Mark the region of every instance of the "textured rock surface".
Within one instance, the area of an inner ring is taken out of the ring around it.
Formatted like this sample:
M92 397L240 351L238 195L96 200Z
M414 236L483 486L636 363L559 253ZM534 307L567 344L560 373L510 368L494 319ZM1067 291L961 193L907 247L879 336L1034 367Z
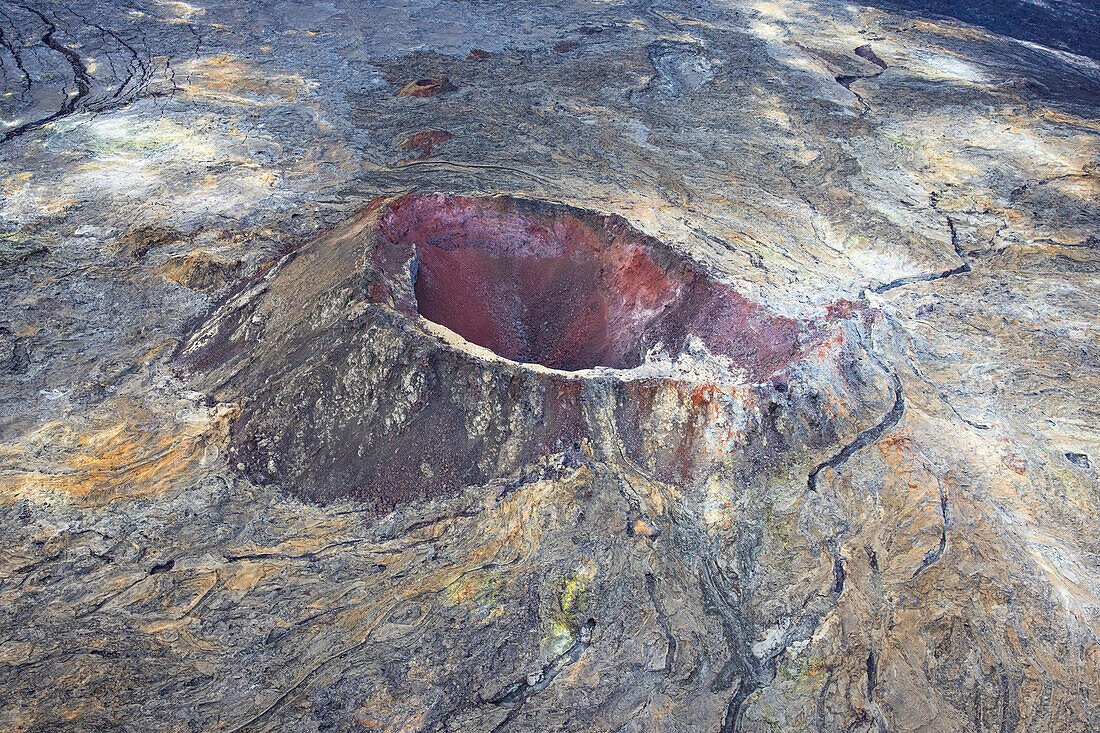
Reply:
M1100 197L1100 69L1094 60L982 27L840 3L352 3L16 3L0 7L0 273L0 728L7 730L631 730L1076 731L1100 728L1100 480L1098 292ZM773 315L826 333L776 373L742 374L687 341L666 348L663 382L595 369L574 377L501 359L418 317L412 279L370 257L385 203L408 193L536 201L541 210L605 213Z

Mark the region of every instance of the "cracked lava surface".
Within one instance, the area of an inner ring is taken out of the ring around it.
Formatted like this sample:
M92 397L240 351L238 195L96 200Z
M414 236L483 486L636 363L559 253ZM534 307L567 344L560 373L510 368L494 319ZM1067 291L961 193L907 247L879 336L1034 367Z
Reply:
M627 3L456 1L40 0L0 6L0 575L0 730L22 733L111 730L470 732L579 731L919 733L1100 730L1100 430L1095 397L1100 389L1100 73L1096 64L1099 17L1089 3L797 0Z

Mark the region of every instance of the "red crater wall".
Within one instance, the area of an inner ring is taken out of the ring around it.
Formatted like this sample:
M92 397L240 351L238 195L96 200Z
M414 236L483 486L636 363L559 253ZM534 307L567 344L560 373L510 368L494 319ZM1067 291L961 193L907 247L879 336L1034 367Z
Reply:
M393 201L381 220L387 246L415 252L414 267L416 306L421 315L506 358L574 371L599 366L624 369L640 365L646 352L659 341L673 354L683 349L690 335L697 336L711 351L728 357L755 377L763 378L796 358L808 335L806 323L775 315L714 280L665 245L633 229L623 219L506 198L481 199L409 195Z

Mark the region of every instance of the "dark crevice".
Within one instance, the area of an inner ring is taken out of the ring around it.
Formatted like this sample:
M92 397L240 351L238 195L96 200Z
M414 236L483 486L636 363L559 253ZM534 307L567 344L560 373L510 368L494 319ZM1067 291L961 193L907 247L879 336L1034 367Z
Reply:
M590 618L578 630L576 639L566 651L556 657L535 676L533 683L530 675L509 686L499 695L487 701L490 705L513 705L507 715L492 731L500 731L510 723L522 708L525 702L533 695L547 688L556 676L578 660L591 643L591 636L596 624L596 620Z
M873 650L869 650L866 662L867 686L867 695L869 699L873 697L874 691L877 685L876 657Z
M900 378L895 371L892 376L895 399L892 407L879 423L859 433L854 440L846 445L836 454L827 460L817 465L810 473L807 480L807 488L811 491L817 491L817 478L820 472L826 468L835 469L850 458L854 453L878 440L886 431L897 425L904 413L905 406L903 390Z
M739 682L728 704L720 729L721 733L732 733L739 729L745 700L774 676L769 676L768 660L761 660L752 654L745 637L755 628L751 619L746 617L741 607L741 599L732 596L739 594L713 559L707 558L700 563L700 585L707 613L718 616L721 621L724 635L733 654L713 684L719 689L728 686L735 677Z
M185 25L187 29L194 39L195 41L195 47L193 53L194 57L199 57L201 55L202 47L202 38L193 24L188 21Z
M171 559L157 563L151 566L148 572L148 575L155 575L171 571L174 567L175 563L175 559Z
M746 699L765 683L753 677L746 676L742 678L735 692L728 705L721 729L721 733L734 733L740 730L741 721L743 713L743 705Z
M788 172L781 168L776 168L788 182L793 192L809 209L813 216L809 216L809 222L812 229L819 244L827 246L826 239L818 227L815 217L821 216L819 209L807 195L802 192L802 191ZM819 258L811 252L807 252L814 263L820 262Z
M468 510L462 510L454 513L441 516L430 519L422 520L411 523L390 538L391 539L409 534L420 529L437 524L441 522L450 521L477 516L480 512Z
M952 246L956 254L963 263L959 266L942 272L898 278L888 283L871 288L874 293L881 294L898 287L920 282L929 282L971 272L972 268L966 256L959 243L955 223L951 217L947 215L946 220L950 233Z
M721 592L728 582L713 560L704 561L701 565L700 582L708 609L722 618L725 634L734 654L727 666L738 678L737 686L728 704L719 733L737 733L741 728L746 701L756 692L773 681L776 677L778 660L792 644L811 638L828 608L835 606L843 590L846 575L836 542L832 541L829 550L834 558L834 574L827 593L820 595L805 606L798 621L784 632L782 641L763 658L758 658L749 648L746 635L751 633L755 625L742 612L739 600L730 597L729 593ZM720 672L718 683L724 676Z
M267 560L297 561L302 560L314 560L324 553L334 549L357 545L367 541L363 539L351 539L330 544L313 551L297 554L292 554L273 552L263 552L225 555L226 561L231 562Z
M826 722L826 695L835 678L836 674L833 665L827 663L825 679L820 689L815 696L815 711L817 722L817 731L823 731L828 730Z
M92 78L78 53L61 43L54 37L58 30L57 26L42 12L30 6L20 5L21 8L37 16L46 27L46 32L39 38L42 44L65 57L66 61L72 69L76 93L67 97L57 111L43 118L27 122L5 133L0 139L0 143L5 143L25 133L42 127L52 122L72 114L91 92Z
M925 570L941 558L946 546L946 531L943 530L938 545L929 550L925 555L919 568L914 573L912 578L916 578Z
M882 71L871 74L843 74L834 76L835 81L856 96L864 111L869 111L870 107L860 94L852 89L852 84L857 81L873 79L881 75ZM874 64L884 71L887 67L886 63L871 50L870 44L866 44L854 49L854 53L861 58Z
M837 75L835 78L836 82L850 91L851 91L851 84L856 81L865 78L869 78L862 75Z
M944 402L961 421L973 428L980 430L988 430L991 426L970 420L965 417L949 402L941 394L941 398L944 399Z
M72 13L90 27L115 40L131 57L127 64L127 72L125 77L111 96L111 99L118 99L126 92L127 88L135 78L135 66L137 72L138 82L137 87L147 81L150 75L150 70L138 51L117 32L93 22L75 10L69 9Z
M877 554L871 547L868 546L864 548L868 558L869 566L872 572L879 573L879 568Z
M832 551L833 557L833 584L831 589L832 593L838 596L842 594L845 586L846 578L846 570L838 547Z
M149 93L149 86L154 70L150 60L121 32L95 22L71 7L67 8L69 13L101 36L101 42L109 44L100 50L108 66L114 89L102 89L102 81L94 78L78 52L57 40L57 34L63 30L42 11L27 5L13 5L37 17L46 27L37 44L26 50L43 64L41 48L61 55L72 70L72 83L61 90L64 100L56 111L44 117L26 122L0 136L0 143L5 143L23 134L40 128L79 111L87 111L94 116L115 107L127 104L146 94L152 97L163 96L156 92ZM28 90L32 89L36 82L24 67L22 54L18 52L19 38L10 39L0 30L0 49L5 49L15 58L15 62L23 75L23 86ZM170 63L165 60L165 74L169 73ZM10 17L4 12L4 16L15 27Z
M667 617L657 597L655 576L651 573L645 573L645 585L654 609L656 620L666 638L667 646L664 662L664 673L667 675L672 673L672 669L675 659L677 644L675 637L672 633Z
M28 71L25 67L21 56L16 47L5 35L1 26L0 29L0 47L6 49L13 58L17 69L22 76L22 84L25 90L29 90L32 85L32 80Z
M946 532L949 521L948 506L948 496L941 483L940 490L940 507L943 524L941 528L941 536L938 545L929 550L925 555L920 566L914 573L912 578L915 578L930 566L941 558L946 548Z
M1088 455L1083 453L1073 452L1068 451L1063 454L1071 463L1080 468L1090 468L1091 466Z
M886 70L888 66L873 50L871 44L865 44L854 49L854 53L858 56L880 67L881 69Z
M131 582L122 589L108 595L92 607L76 614L76 619L81 619L97 613L101 610L111 601L130 590L140 583L147 580L148 574Z

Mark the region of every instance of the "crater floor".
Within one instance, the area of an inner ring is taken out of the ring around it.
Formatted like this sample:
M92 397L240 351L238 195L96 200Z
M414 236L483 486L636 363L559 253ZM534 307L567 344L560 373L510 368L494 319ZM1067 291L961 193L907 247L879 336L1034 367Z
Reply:
M1097 16L1085 5L1000 1L979 12L954 3L664 2L94 2L41 0L0 7L0 730L10 731L1076 731L1100 729L1100 459L1097 400L1100 389L1100 71L1088 32Z

